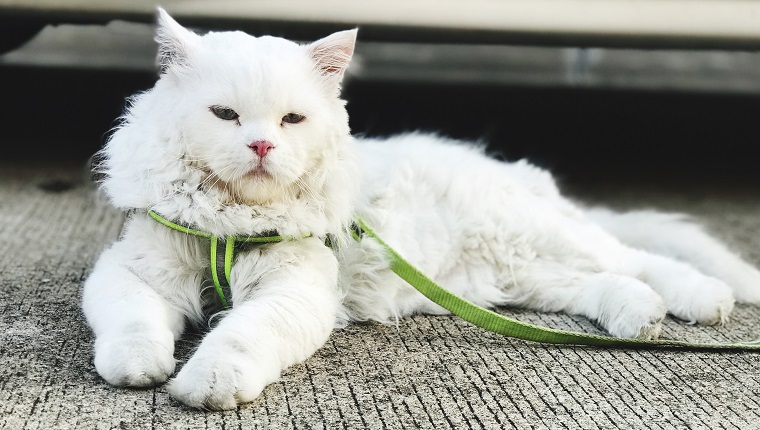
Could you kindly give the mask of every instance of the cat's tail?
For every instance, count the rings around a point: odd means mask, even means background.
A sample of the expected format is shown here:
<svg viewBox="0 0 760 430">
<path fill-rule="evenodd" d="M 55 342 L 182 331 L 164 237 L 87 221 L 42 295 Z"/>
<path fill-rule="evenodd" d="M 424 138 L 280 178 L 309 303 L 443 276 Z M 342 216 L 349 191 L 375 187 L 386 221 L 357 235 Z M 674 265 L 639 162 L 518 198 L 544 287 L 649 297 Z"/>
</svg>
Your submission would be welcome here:
<svg viewBox="0 0 760 430">
<path fill-rule="evenodd" d="M 691 221 L 686 215 L 658 212 L 645 210 L 620 213 L 600 208 L 591 208 L 586 211 L 588 217 L 596 222 L 626 245 L 653 253 L 667 256 L 692 265 L 704 273 L 722 280 L 733 288 L 736 301 L 760 304 L 760 271 L 729 250 L 725 245 L 711 236 L 699 225 Z"/>
</svg>

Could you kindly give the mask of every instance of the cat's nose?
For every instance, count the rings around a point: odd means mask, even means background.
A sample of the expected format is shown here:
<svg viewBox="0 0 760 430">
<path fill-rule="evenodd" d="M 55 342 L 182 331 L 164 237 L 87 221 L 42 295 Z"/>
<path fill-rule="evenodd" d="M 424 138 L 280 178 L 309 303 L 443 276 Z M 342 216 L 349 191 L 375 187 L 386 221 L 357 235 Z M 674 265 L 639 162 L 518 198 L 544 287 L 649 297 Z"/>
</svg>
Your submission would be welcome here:
<svg viewBox="0 0 760 430">
<path fill-rule="evenodd" d="M 251 143 L 247 146 L 255 152 L 262 158 L 265 157 L 268 152 L 276 146 L 269 141 L 263 140 L 259 140 Z"/>
</svg>

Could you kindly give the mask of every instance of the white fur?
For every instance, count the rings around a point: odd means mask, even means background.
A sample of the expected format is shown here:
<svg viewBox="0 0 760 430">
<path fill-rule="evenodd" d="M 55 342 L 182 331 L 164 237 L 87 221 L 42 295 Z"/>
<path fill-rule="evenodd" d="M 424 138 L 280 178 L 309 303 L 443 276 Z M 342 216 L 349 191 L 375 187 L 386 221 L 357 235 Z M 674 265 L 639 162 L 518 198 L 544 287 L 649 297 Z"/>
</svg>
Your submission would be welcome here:
<svg viewBox="0 0 760 430">
<path fill-rule="evenodd" d="M 675 216 L 644 212 L 620 214 L 601 209 L 585 210 L 561 196 L 550 174 L 526 162 L 502 163 L 487 157 L 479 147 L 420 133 L 355 143 L 349 132 L 344 102 L 338 99 L 340 80 L 353 50 L 355 31 L 341 32 L 306 46 L 271 37 L 254 38 L 239 32 L 194 35 L 161 11 L 158 37 L 163 74 L 153 89 L 132 98 L 123 122 L 106 146 L 103 188 L 116 207 L 136 210 L 120 240 L 104 252 L 84 286 L 83 309 L 95 335 L 95 365 L 101 376 L 114 385 L 145 386 L 164 382 L 174 373 L 174 343 L 188 320 L 198 323 L 204 319 L 201 291 L 208 286 L 209 254 L 203 239 L 166 228 L 143 215 L 150 208 L 171 219 L 219 235 L 249 235 L 276 230 L 285 236 L 310 231 L 314 237 L 264 246 L 237 255 L 231 278 L 233 304 L 169 385 L 170 393 L 188 405 L 223 410 L 252 400 L 287 367 L 308 357 L 324 344 L 333 328 L 357 320 L 391 321 L 415 313 L 446 313 L 390 272 L 384 251 L 374 240 L 348 241 L 346 231 L 355 215 L 363 217 L 401 254 L 451 291 L 483 306 L 511 305 L 583 315 L 599 322 L 612 336 L 656 338 L 666 311 L 686 320 L 709 324 L 725 321 L 734 305 L 734 291 L 738 299 L 760 304 L 760 273 L 691 223 Z M 209 111 L 209 106 L 225 106 L 239 113 L 238 121 L 221 120 Z M 276 145 L 263 159 L 246 145 L 264 139 Z M 284 123 L 281 118 L 292 111 L 307 117 L 299 124 Z M 341 245 L 334 251 L 322 245 L 328 233 Z"/>
</svg>

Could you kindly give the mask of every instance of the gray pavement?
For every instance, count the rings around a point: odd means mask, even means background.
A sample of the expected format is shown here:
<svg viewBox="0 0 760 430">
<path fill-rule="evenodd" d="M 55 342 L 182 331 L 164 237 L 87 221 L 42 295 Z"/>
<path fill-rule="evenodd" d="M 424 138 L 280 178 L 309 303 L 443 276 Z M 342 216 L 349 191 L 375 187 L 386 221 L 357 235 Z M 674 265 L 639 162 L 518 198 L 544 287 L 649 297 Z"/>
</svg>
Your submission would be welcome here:
<svg viewBox="0 0 760 430">
<path fill-rule="evenodd" d="M 1 163 L 0 172 L 0 429 L 283 428 L 335 429 L 550 428 L 591 429 L 630 428 L 677 429 L 760 428 L 760 353 L 611 350 L 538 345 L 509 339 L 481 330 L 453 317 L 421 316 L 401 321 L 396 327 L 362 323 L 334 333 L 327 344 L 313 357 L 289 369 L 254 402 L 230 412 L 207 412 L 188 409 L 170 398 L 164 388 L 136 390 L 109 387 L 97 374 L 92 366 L 91 335 L 78 307 L 81 286 L 100 250 L 118 236 L 123 216 L 107 206 L 84 181 L 81 166 Z M 752 262 L 760 264 L 760 194 L 749 187 L 618 187 L 608 184 L 603 187 L 575 186 L 571 192 L 593 202 L 608 202 L 617 207 L 645 206 L 688 212 L 705 221 L 711 229 Z M 671 319 L 666 322 L 664 337 L 704 341 L 744 340 L 760 336 L 760 307 L 739 306 L 730 322 L 722 327 L 690 326 Z M 594 325 L 578 317 L 501 309 L 503 313 L 528 321 L 553 327 L 598 333 Z M 189 333 L 178 344 L 177 359 L 182 365 L 202 335 Z"/>
</svg>

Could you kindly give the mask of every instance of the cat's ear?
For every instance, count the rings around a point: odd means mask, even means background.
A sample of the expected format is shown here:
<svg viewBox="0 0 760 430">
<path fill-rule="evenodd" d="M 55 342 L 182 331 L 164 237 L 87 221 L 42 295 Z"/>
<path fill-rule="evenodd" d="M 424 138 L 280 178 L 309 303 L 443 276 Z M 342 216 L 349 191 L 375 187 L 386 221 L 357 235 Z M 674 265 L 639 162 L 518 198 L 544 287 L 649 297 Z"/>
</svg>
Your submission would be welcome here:
<svg viewBox="0 0 760 430">
<path fill-rule="evenodd" d="M 339 84 L 352 57 L 358 29 L 352 29 L 334 33 L 309 45 L 309 54 L 314 61 L 318 71 L 329 80 Z"/>
<path fill-rule="evenodd" d="M 179 65 L 183 66 L 188 64 L 188 59 L 193 45 L 197 43 L 199 36 L 179 24 L 162 8 L 158 6 L 158 26 L 155 38 L 159 45 L 158 56 L 158 61 L 162 72 L 174 65 Z"/>
</svg>

